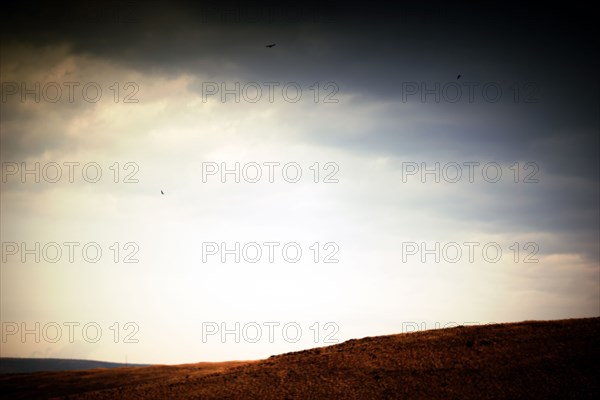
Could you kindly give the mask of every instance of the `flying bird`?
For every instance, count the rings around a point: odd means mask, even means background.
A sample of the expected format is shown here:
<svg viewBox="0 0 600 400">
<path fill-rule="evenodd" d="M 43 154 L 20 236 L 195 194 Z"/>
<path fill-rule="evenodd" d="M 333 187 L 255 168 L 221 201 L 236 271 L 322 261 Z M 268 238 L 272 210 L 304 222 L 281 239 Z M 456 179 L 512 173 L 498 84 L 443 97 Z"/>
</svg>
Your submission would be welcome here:
<svg viewBox="0 0 600 400">
<path fill-rule="evenodd" d="M 457 80 L 461 78 L 461 74 L 457 75 L 457 79 L 456 77 Z"/>
<path fill-rule="evenodd" d="M 161 194 L 164 195 L 164 193 L 161 189 Z"/>
<path fill-rule="evenodd" d="M 274 43 L 270 44 L 269 44 L 264 47 L 271 48 L 273 47 L 277 44 Z"/>
</svg>

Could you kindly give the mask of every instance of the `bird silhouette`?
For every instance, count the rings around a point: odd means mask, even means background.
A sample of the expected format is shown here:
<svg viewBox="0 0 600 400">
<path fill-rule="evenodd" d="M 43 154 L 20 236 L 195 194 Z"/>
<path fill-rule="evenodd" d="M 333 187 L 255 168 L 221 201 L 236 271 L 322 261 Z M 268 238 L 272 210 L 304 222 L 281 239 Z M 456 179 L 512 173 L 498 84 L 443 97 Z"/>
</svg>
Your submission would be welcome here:
<svg viewBox="0 0 600 400">
<path fill-rule="evenodd" d="M 461 75 L 460 74 L 456 76 L 458 77 L 456 78 L 457 80 L 461 78 Z"/>
<path fill-rule="evenodd" d="M 164 195 L 164 193 L 161 189 L 161 194 Z"/>
<path fill-rule="evenodd" d="M 277 44 L 274 43 L 270 44 L 269 44 L 264 47 L 271 48 L 273 47 Z"/>
</svg>

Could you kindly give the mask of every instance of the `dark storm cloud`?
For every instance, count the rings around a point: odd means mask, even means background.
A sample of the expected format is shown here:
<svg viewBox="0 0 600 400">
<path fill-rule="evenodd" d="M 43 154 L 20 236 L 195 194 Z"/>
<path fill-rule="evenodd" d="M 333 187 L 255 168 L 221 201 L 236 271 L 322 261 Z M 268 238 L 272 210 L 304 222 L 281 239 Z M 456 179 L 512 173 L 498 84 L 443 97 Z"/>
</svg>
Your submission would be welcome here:
<svg viewBox="0 0 600 400">
<path fill-rule="evenodd" d="M 387 91 L 391 96 L 398 92 L 398 78 L 417 78 L 435 71 L 442 72 L 437 78 L 453 79 L 457 68 L 466 80 L 482 73 L 481 67 L 490 67 L 494 70 L 529 68 L 538 75 L 569 61 L 584 67 L 577 59 L 584 60 L 592 54 L 585 19 L 580 22 L 578 31 L 564 34 L 569 15 L 560 10 L 528 10 L 522 5 L 517 13 L 508 7 L 482 8 L 431 5 L 427 6 L 382 6 L 375 3 L 352 7 L 333 4 L 314 6 L 305 3 L 301 6 L 292 5 L 219 2 L 180 2 L 139 2 L 71 4 L 48 2 L 9 3 L 7 10 L 9 17 L 3 27 L 3 37 L 7 40 L 27 40 L 41 45 L 63 41 L 73 43 L 75 52 L 88 52 L 149 68 L 190 69 L 196 67 L 194 62 L 208 58 L 219 61 L 225 60 L 242 64 L 249 75 L 262 73 L 271 78 L 287 72 L 301 78 L 321 71 L 351 81 L 358 87 L 364 85 L 379 95 Z M 267 38 L 280 43 L 265 59 L 264 42 Z M 551 60 L 542 71 L 535 66 Z M 567 75 L 558 75 L 558 79 L 573 79 Z"/>
<path fill-rule="evenodd" d="M 74 54 L 91 54 L 152 74 L 190 73 L 217 80 L 233 77 L 248 82 L 297 82 L 308 87 L 315 82 L 335 82 L 343 93 L 356 94 L 355 105 L 384 101 L 397 103 L 397 111 L 387 115 L 386 123 L 373 120 L 362 135 L 347 135 L 340 131 L 325 132 L 315 129 L 306 139 L 355 152 L 401 157 L 413 155 L 457 161 L 537 162 L 546 174 L 587 180 L 586 189 L 558 186 L 541 195 L 545 203 L 524 212 L 506 200 L 495 213 L 484 207 L 461 209 L 464 219 L 495 220 L 497 229 L 505 225 L 518 226 L 521 221 L 533 228 L 593 232 L 598 221 L 599 138 L 598 131 L 598 87 L 594 13 L 584 7 L 534 7 L 523 4 L 481 5 L 436 4 L 383 6 L 370 2 L 358 7 L 345 4 L 299 5 L 202 2 L 187 2 L 136 2 L 75 4 L 37 3 L 9 3 L 1 33 L 6 43 L 27 42 L 39 45 L 69 43 Z M 463 91 L 469 83 L 477 85 L 475 101 L 453 103 L 412 96 L 403 102 L 407 83 L 428 86 L 455 84 L 458 73 Z M 488 82 L 503 88 L 502 100 L 496 103 L 482 99 L 480 88 Z M 513 99 L 515 83 L 523 93 L 526 84 L 534 83 L 536 103 L 527 103 Z M 401 122 L 411 118 L 417 122 L 404 127 Z M 201 81 L 190 88 L 201 93 Z M 272 50 L 264 47 L 268 43 L 278 43 Z M 232 71 L 224 71 L 225 64 L 234 66 Z"/>
<path fill-rule="evenodd" d="M 492 151 L 497 159 L 512 158 L 516 152 L 537 151 L 541 139 L 554 137 L 561 148 L 546 148 L 544 157 L 550 158 L 549 168 L 597 178 L 597 141 L 598 80 L 594 72 L 598 66 L 593 55 L 595 40 L 592 34 L 591 15 L 584 9 L 531 8 L 521 5 L 516 9 L 510 6 L 412 5 L 387 6 L 372 4 L 358 6 L 263 3 L 172 2 L 167 5 L 154 2 L 95 3 L 58 6 L 54 2 L 12 4 L 12 15 L 3 28 L 5 41 L 24 40 L 40 45 L 65 42 L 71 44 L 73 53 L 97 55 L 147 72 L 170 73 L 184 72 L 217 78 L 224 77 L 223 64 L 235 65 L 234 75 L 248 82 L 296 82 L 308 86 L 316 82 L 335 82 L 343 93 L 358 93 L 365 103 L 375 100 L 401 100 L 408 83 L 422 84 L 430 88 L 455 83 L 456 73 L 462 74 L 461 88 L 466 92 L 465 81 L 477 84 L 475 103 L 459 111 L 464 119 L 479 112 L 478 105 L 486 107 L 478 89 L 490 81 L 503 89 L 502 102 L 510 102 L 513 85 L 535 84 L 537 105 L 520 104 L 529 118 L 498 134 L 493 130 L 452 132 L 453 141 L 468 153 L 486 156 Z M 384 132 L 356 145 L 361 149 L 392 153 L 401 152 L 406 139 L 403 135 Z M 452 144 L 443 142 L 448 132 L 430 130 L 422 143 L 435 142 L 452 149 Z M 274 49 L 264 49 L 264 43 L 278 42 Z M 418 95 L 409 97 L 408 102 L 422 102 Z M 576 31 L 571 25 L 575 20 L 578 24 Z"/>
</svg>

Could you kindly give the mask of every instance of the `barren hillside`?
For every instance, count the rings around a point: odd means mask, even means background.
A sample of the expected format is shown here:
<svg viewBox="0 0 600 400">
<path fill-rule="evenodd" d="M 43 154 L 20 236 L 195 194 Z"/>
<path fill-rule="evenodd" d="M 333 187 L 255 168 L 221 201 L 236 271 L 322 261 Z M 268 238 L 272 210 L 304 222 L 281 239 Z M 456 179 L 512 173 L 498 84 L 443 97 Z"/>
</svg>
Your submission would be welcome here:
<svg viewBox="0 0 600 400">
<path fill-rule="evenodd" d="M 357 339 L 332 346 L 285 354 L 254 362 L 212 363 L 69 372 L 38 373 L 0 376 L 3 398 L 50 398 L 95 399 L 226 399 L 387 399 L 402 398 L 443 399 L 526 398 L 535 399 L 596 398 L 600 393 L 596 371 L 600 353 L 597 346 L 600 330 L 600 318 L 531 322 L 463 327 Z"/>
</svg>

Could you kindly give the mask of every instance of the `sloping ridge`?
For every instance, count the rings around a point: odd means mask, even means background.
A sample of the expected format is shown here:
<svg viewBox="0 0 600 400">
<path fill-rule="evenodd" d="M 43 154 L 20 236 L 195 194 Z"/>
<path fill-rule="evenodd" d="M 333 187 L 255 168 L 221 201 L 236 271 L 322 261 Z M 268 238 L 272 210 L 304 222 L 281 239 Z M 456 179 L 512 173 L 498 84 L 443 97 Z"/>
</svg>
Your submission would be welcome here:
<svg viewBox="0 0 600 400">
<path fill-rule="evenodd" d="M 147 364 L 128 364 L 90 360 L 72 359 L 41 358 L 8 358 L 4 357 L 0 359 L 0 374 L 9 373 L 26 373 L 48 371 L 65 371 L 84 370 L 100 368 L 111 368 L 136 367 L 151 366 Z"/>
<path fill-rule="evenodd" d="M 135 398 L 140 399 L 350 399 L 393 399 L 397 398 L 448 399 L 483 399 L 487 398 L 520 399 L 579 399 L 596 398 L 600 393 L 596 371 L 600 353 L 597 343 L 600 331 L 600 318 L 587 318 L 556 321 L 540 321 L 451 328 L 352 340 L 337 345 L 274 356 L 265 360 L 233 364 L 215 372 L 209 371 L 193 374 L 176 370 L 180 366 L 119 369 L 109 370 L 106 379 L 116 379 L 118 374 L 139 373 L 150 368 L 175 368 L 171 375 L 133 385 L 104 386 L 95 391 L 88 388 L 72 398 L 89 399 Z"/>
</svg>

